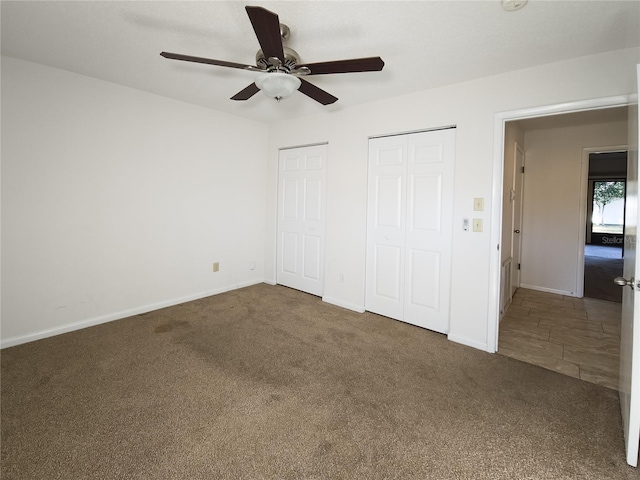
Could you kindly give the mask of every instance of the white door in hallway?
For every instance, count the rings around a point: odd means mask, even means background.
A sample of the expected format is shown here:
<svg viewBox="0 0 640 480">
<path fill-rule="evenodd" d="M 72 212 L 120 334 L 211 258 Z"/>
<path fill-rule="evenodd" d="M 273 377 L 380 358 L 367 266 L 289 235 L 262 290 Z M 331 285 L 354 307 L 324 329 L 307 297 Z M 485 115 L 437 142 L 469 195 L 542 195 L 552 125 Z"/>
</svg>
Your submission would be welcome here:
<svg viewBox="0 0 640 480">
<path fill-rule="evenodd" d="M 453 172 L 455 152 L 455 129 L 441 130 L 371 139 L 369 143 L 369 166 L 365 305 L 367 310 L 443 333 L 449 332 L 449 306 L 451 275 L 452 212 L 453 208 Z"/>
<path fill-rule="evenodd" d="M 327 145 L 316 145 L 305 147 L 281 150 L 279 156 L 278 191 L 277 248 L 277 283 L 286 286 L 319 296 L 323 295 L 324 285 L 324 246 L 325 224 L 325 201 L 327 161 Z"/>
<path fill-rule="evenodd" d="M 638 155 L 639 117 L 637 103 L 629 107 L 629 123 L 625 231 L 625 244 L 623 277 L 629 280 L 629 286 L 623 287 L 620 359 L 620 377 L 619 392 L 624 430 L 627 461 L 630 465 L 637 467 L 640 438 L 640 288 L 639 276 L 640 272 L 640 256 L 637 249 L 637 229 L 640 224 L 640 208 L 638 208 Z M 640 82 L 640 65 L 637 66 L 637 75 Z"/>
<path fill-rule="evenodd" d="M 513 214 L 513 226 L 514 230 L 512 238 L 512 259 L 513 257 L 511 288 L 511 294 L 512 296 L 520 285 L 520 271 L 522 243 L 522 230 L 523 191 L 524 183 L 523 179 L 524 175 L 524 151 L 520 145 L 516 142 L 515 146 L 514 165 L 514 198 L 512 216 Z"/>
</svg>

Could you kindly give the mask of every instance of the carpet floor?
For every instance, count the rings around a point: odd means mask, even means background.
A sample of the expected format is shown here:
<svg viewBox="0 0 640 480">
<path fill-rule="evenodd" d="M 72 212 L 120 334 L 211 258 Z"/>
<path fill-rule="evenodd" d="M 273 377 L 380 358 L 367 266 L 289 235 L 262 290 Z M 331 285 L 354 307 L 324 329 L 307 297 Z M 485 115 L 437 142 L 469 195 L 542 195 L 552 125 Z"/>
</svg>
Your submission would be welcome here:
<svg viewBox="0 0 640 480">
<path fill-rule="evenodd" d="M 625 463 L 619 401 L 615 391 L 508 358 L 483 352 L 448 341 L 445 336 L 375 315 L 354 313 L 322 302 L 319 298 L 279 286 L 260 284 L 188 303 L 2 350 L 1 360 L 1 479 L 440 479 L 639 479 L 640 474 Z"/>
<path fill-rule="evenodd" d="M 623 274 L 623 258 L 611 258 L 596 256 L 585 256 L 584 271 L 584 297 L 593 298 L 621 303 L 623 289 L 614 283 L 613 279 Z"/>
</svg>

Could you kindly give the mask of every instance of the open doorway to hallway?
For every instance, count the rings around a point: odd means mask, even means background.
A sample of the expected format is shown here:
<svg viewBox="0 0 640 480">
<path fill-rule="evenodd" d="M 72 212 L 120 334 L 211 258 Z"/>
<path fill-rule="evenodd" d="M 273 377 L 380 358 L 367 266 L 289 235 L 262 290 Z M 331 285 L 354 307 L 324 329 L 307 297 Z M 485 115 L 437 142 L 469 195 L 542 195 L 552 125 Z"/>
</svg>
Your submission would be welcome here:
<svg viewBox="0 0 640 480">
<path fill-rule="evenodd" d="M 627 167 L 627 151 L 593 151 L 588 153 L 588 173 L 587 186 L 584 267 L 584 297 L 593 298 L 622 303 L 622 289 L 612 282 L 612 278 L 621 277 L 623 272 L 623 251 L 625 218 L 625 202 Z"/>
<path fill-rule="evenodd" d="M 605 252 L 587 249 L 586 216 L 593 220 L 592 211 L 588 213 L 586 206 L 587 190 L 583 156 L 583 149 L 602 145 L 617 146 L 626 144 L 627 126 L 627 107 L 618 107 L 592 111 L 586 111 L 507 122 L 505 128 L 505 170 L 510 176 L 503 185 L 503 222 L 502 246 L 514 245 L 513 236 L 518 234 L 521 247 L 521 260 L 511 268 L 521 267 L 517 274 L 501 271 L 501 279 L 508 275 L 514 282 L 510 289 L 512 295 L 499 305 L 503 308 L 499 330 L 498 353 L 615 389 L 618 383 L 621 305 L 610 299 L 595 299 L 584 297 L 585 281 L 592 272 L 585 268 L 588 258 Z M 514 212 L 513 202 L 519 192 L 512 193 L 504 185 L 512 184 L 513 169 L 506 168 L 514 160 L 506 154 L 514 149 L 508 142 L 517 142 L 524 152 L 524 171 L 522 187 L 522 228 L 516 228 L 505 216 L 504 212 Z M 509 253 L 503 249 L 503 266 L 509 263 Z M 613 282 L 615 275 L 607 280 L 615 290 Z"/>
</svg>

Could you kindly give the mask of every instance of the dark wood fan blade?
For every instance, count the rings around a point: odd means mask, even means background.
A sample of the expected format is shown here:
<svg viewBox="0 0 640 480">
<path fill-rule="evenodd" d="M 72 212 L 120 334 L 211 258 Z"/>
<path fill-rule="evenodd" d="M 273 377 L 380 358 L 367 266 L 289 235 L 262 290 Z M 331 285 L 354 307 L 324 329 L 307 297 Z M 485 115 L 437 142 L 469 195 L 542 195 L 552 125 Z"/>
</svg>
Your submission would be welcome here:
<svg viewBox="0 0 640 480">
<path fill-rule="evenodd" d="M 365 72 L 370 71 L 379 71 L 383 69 L 384 63 L 380 57 L 367 57 L 363 58 L 342 60 L 296 65 L 296 68 L 307 67 L 310 71 L 309 75 L 331 74 L 340 73 Z"/>
<path fill-rule="evenodd" d="M 245 8 L 252 24 L 255 33 L 265 58 L 277 57 L 284 63 L 284 55 L 282 41 L 280 31 L 280 25 L 278 15 L 262 7 L 258 7 L 246 6 Z"/>
<path fill-rule="evenodd" d="M 298 90 L 302 93 L 324 105 L 332 104 L 338 100 L 338 98 L 334 96 L 314 85 L 308 82 L 301 78 L 301 84 Z"/>
<path fill-rule="evenodd" d="M 199 57 L 166 52 L 161 52 L 160 55 L 166 58 L 170 59 L 200 63 L 226 67 L 235 68 L 246 70 L 259 71 L 263 71 L 255 66 L 236 63 Z"/>
<path fill-rule="evenodd" d="M 256 85 L 254 82 L 247 87 L 232 97 L 230 98 L 233 100 L 247 100 L 260 91 L 260 90 Z"/>
</svg>

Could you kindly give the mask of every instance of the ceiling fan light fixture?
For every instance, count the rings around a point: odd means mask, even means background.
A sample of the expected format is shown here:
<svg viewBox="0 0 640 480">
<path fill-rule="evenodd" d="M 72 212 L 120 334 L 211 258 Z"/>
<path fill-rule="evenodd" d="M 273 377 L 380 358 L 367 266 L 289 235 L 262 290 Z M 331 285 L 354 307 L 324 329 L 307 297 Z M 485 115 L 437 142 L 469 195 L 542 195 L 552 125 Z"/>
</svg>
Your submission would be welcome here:
<svg viewBox="0 0 640 480">
<path fill-rule="evenodd" d="M 295 76 L 285 73 L 275 71 L 277 72 L 268 72 L 259 75 L 255 82 L 256 86 L 270 98 L 274 98 L 279 101 L 292 95 L 301 86 L 301 80 Z"/>
</svg>

